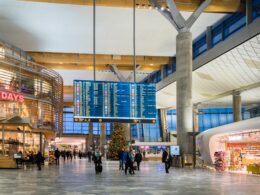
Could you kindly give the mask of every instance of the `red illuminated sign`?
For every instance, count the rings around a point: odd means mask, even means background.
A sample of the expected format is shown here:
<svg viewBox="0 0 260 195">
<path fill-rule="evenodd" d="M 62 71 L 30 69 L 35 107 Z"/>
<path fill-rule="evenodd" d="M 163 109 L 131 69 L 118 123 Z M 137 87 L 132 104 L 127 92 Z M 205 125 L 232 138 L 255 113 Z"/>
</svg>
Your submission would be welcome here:
<svg viewBox="0 0 260 195">
<path fill-rule="evenodd" d="M 24 96 L 18 93 L 11 92 L 5 91 L 0 91 L 0 100 L 5 100 L 9 101 L 22 102 L 24 101 Z"/>
</svg>

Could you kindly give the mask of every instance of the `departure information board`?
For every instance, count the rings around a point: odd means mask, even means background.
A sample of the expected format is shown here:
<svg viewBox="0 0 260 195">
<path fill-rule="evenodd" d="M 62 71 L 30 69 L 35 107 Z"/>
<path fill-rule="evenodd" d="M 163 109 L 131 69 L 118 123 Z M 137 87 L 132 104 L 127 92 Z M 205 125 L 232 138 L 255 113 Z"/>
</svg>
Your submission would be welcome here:
<svg viewBox="0 0 260 195">
<path fill-rule="evenodd" d="M 154 123 L 156 119 L 156 102 L 155 93 L 156 91 L 155 84 L 134 83 L 124 82 L 117 82 L 95 81 L 78 80 L 74 80 L 74 122 L 120 122 L 139 123 L 137 122 L 146 123 Z"/>
</svg>

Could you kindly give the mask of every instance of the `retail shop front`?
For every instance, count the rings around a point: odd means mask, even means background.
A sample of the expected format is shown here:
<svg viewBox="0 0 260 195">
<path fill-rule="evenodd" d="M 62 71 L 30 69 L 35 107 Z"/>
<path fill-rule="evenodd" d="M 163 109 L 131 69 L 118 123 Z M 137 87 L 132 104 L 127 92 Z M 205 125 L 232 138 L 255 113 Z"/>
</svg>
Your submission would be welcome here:
<svg viewBox="0 0 260 195">
<path fill-rule="evenodd" d="M 200 134 L 197 138 L 197 146 L 202 159 L 206 165 L 213 167 L 218 171 L 228 171 L 240 173 L 247 173 L 260 174 L 260 118 L 259 117 L 250 119 L 219 127 L 209 130 Z"/>
<path fill-rule="evenodd" d="M 35 155 L 39 150 L 44 154 L 47 147 L 51 140 L 55 138 L 56 134 L 62 130 L 62 85 L 63 87 L 62 79 L 57 73 L 32 62 L 27 60 L 27 56 L 25 55 L 17 57 L 17 51 L 13 50 L 10 46 L 0 42 L 0 47 L 2 52 L 0 52 L 0 126 L 1 130 L 0 137 L 0 168 L 16 168 L 15 158 L 21 158 L 26 161 L 30 156 Z"/>
</svg>

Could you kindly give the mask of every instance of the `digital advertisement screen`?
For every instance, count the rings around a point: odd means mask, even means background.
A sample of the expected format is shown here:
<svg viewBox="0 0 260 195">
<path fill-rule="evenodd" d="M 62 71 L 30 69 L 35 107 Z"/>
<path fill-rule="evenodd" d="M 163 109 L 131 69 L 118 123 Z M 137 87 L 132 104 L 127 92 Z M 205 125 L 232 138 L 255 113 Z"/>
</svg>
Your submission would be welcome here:
<svg viewBox="0 0 260 195">
<path fill-rule="evenodd" d="M 170 151 L 171 155 L 180 155 L 180 150 L 179 146 L 170 146 Z"/>
<path fill-rule="evenodd" d="M 155 84 L 120 82 L 92 81 L 81 80 L 74 80 L 74 122 L 113 122 L 146 123 L 155 123 L 156 117 L 156 99 L 155 95 L 156 91 L 156 87 Z"/>
</svg>

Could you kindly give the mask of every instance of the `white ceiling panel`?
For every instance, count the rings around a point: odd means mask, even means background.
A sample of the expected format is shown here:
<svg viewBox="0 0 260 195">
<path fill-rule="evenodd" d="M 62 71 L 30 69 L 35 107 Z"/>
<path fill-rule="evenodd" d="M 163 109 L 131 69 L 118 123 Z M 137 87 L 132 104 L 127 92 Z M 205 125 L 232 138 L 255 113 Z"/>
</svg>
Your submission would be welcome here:
<svg viewBox="0 0 260 195">
<path fill-rule="evenodd" d="M 204 105 L 232 105 L 232 98 L 228 97 L 225 97 L 208 101 L 211 99 L 225 93 L 247 86 L 260 83 L 260 56 L 259 50 L 260 42 L 260 34 L 246 42 L 235 48 L 215 59 L 193 72 L 192 76 L 193 86 L 193 103 L 203 102 Z M 157 106 L 161 108 L 176 108 L 176 81 L 168 86 L 157 92 L 157 102 Z M 259 87 L 241 92 L 242 102 L 244 105 L 260 103 L 260 84 Z M 170 91 L 175 94 L 166 94 Z"/>
<path fill-rule="evenodd" d="M 0 0 L 0 39 L 11 43 L 27 51 L 59 52 L 80 53 L 92 53 L 93 35 L 92 7 L 88 6 L 67 5 L 61 4 L 37 3 L 9 0 Z M 132 44 L 133 21 L 133 13 L 132 9 L 123 8 L 101 7 L 97 7 L 96 30 L 96 37 L 97 41 L 96 49 L 98 54 L 106 54 L 129 55 L 133 54 Z M 175 41 L 177 32 L 166 19 L 155 10 L 137 9 L 136 16 L 136 55 L 161 56 L 173 56 L 175 53 Z M 203 13 L 195 23 L 191 30 L 193 33 L 193 37 L 197 37 L 201 33 L 206 30 L 206 27 L 212 25 L 226 14 L 219 14 Z M 183 11 L 182 15 L 186 18 L 191 14 Z"/>
</svg>

